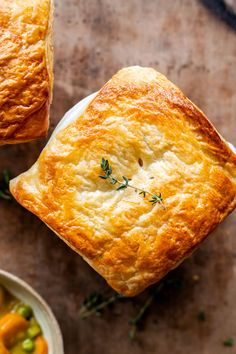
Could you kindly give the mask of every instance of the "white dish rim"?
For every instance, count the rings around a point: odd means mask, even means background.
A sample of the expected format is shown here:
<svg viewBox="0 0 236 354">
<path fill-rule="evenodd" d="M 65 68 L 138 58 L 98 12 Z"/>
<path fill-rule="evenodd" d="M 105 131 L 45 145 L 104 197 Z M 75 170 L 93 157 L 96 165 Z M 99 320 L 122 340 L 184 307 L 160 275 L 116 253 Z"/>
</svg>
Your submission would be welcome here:
<svg viewBox="0 0 236 354">
<path fill-rule="evenodd" d="M 45 319 L 45 323 L 47 323 L 47 333 L 45 332 L 45 328 L 41 321 L 39 322 L 43 329 L 43 333 L 45 337 L 48 342 L 49 350 L 49 354 L 64 354 L 63 341 L 62 334 L 58 323 L 51 309 L 44 299 L 29 284 L 17 276 L 7 271 L 0 269 L 0 285 L 2 285 L 11 293 L 21 300 L 26 302 L 30 304 L 24 293 L 28 295 L 27 297 L 32 298 L 32 302 L 34 302 L 34 305 L 32 305 L 34 313 L 39 313 Z M 37 314 L 36 315 L 37 319 L 38 318 Z"/>
</svg>

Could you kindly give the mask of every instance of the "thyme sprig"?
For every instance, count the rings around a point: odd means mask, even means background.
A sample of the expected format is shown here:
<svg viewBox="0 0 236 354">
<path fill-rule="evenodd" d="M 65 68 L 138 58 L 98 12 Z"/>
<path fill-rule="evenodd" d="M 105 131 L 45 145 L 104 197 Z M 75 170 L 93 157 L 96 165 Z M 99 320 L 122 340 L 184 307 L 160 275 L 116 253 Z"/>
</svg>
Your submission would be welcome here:
<svg viewBox="0 0 236 354">
<path fill-rule="evenodd" d="M 104 173 L 104 175 L 99 175 L 100 179 L 108 180 L 112 185 L 119 184 L 119 187 L 116 189 L 117 191 L 125 189 L 129 187 L 130 188 L 134 189 L 136 192 L 139 191 L 139 195 L 143 196 L 145 199 L 146 195 L 150 195 L 152 199 L 149 199 L 149 201 L 153 206 L 157 203 L 161 204 L 164 208 L 162 196 L 160 192 L 159 195 L 134 186 L 130 184 L 131 179 L 127 178 L 126 176 L 122 176 L 123 180 L 123 181 L 120 180 L 112 174 L 112 168 L 110 165 L 108 160 L 104 158 L 102 158 L 101 164 L 101 168 Z"/>
<path fill-rule="evenodd" d="M 12 196 L 9 190 L 9 187 L 10 175 L 9 171 L 5 169 L 5 170 L 2 171 L 2 175 L 0 179 L 0 198 L 3 199 L 8 200 L 12 200 Z"/>
<path fill-rule="evenodd" d="M 124 296 L 117 293 L 116 293 L 112 295 L 108 298 L 104 298 L 102 294 L 95 292 L 89 295 L 84 301 L 79 313 L 80 318 L 84 319 L 94 314 L 96 315 L 100 315 L 100 314 L 105 308 L 114 303 L 118 300 L 124 298 Z"/>
<path fill-rule="evenodd" d="M 155 300 L 166 289 L 170 288 L 172 290 L 180 290 L 183 286 L 183 280 L 179 278 L 173 277 L 166 277 L 159 283 L 149 289 L 148 294 L 145 301 L 139 308 L 136 315 L 129 320 L 129 324 L 132 326 L 129 332 L 129 338 L 134 341 L 136 333 L 140 328 L 148 312 Z M 107 297 L 102 294 L 98 292 L 93 292 L 84 300 L 79 312 L 80 318 L 85 319 L 93 315 L 101 315 L 103 310 L 111 305 L 116 303 L 120 300 L 127 301 L 131 301 L 134 305 L 137 298 L 128 298 L 120 294 L 114 293 Z"/>
<path fill-rule="evenodd" d="M 163 289 L 164 285 L 163 281 L 162 283 L 158 284 L 151 293 L 150 295 L 145 302 L 138 311 L 137 315 L 129 321 L 130 325 L 131 325 L 131 329 L 129 333 L 129 337 L 132 341 L 135 337 L 135 336 L 140 324 L 143 320 L 149 308 L 159 292 Z"/>
<path fill-rule="evenodd" d="M 234 340 L 231 338 L 227 338 L 227 339 L 223 341 L 223 346 L 228 347 L 233 347 L 234 343 Z"/>
</svg>

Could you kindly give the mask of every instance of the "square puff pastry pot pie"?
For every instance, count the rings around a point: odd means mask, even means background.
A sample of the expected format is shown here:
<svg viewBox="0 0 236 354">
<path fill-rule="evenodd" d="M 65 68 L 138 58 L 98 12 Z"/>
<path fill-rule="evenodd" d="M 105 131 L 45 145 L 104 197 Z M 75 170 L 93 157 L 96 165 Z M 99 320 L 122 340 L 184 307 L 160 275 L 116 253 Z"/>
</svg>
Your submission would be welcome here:
<svg viewBox="0 0 236 354">
<path fill-rule="evenodd" d="M 52 83 L 53 79 L 52 68 L 52 54 L 51 35 L 53 4 L 51 0 L 0 0 L 0 45 L 1 49 L 0 60 L 0 144 L 10 144 L 24 142 L 41 137 L 46 135 L 49 123 L 49 108 L 51 100 Z"/>
<path fill-rule="evenodd" d="M 13 180 L 10 186 L 12 193 L 19 203 L 42 219 L 55 233 L 77 252 L 118 292 L 128 296 L 133 296 L 141 292 L 149 285 L 159 280 L 169 271 L 183 261 L 232 210 L 236 204 L 236 156 L 205 116 L 181 91 L 164 76 L 151 68 L 130 67 L 121 70 L 92 97 L 90 103 L 76 112 L 76 107 L 66 115 L 67 122 L 63 120 L 33 167 Z M 119 177 L 126 176 L 131 179 L 133 185 L 155 193 L 162 193 L 165 209 L 158 204 L 152 205 L 148 197 L 144 198 L 130 188 L 119 191 L 107 181 L 100 178 L 102 157 L 108 159 L 115 175 Z M 141 158 L 143 162 L 142 168 L 139 163 Z"/>
</svg>

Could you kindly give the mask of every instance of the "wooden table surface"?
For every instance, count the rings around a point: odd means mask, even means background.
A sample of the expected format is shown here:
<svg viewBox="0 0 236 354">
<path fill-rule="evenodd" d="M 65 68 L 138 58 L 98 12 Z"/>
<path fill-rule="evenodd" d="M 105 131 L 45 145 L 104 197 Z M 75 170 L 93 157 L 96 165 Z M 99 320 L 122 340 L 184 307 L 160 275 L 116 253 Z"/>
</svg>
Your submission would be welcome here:
<svg viewBox="0 0 236 354">
<path fill-rule="evenodd" d="M 13 202 L 0 201 L 0 267 L 16 274 L 26 280 L 42 294 L 55 312 L 63 332 L 66 354 L 187 354 L 219 354 L 236 352 L 236 213 L 231 214 L 193 256 L 183 263 L 174 274 L 183 280 L 183 286 L 166 292 L 154 302 L 134 342 L 128 339 L 129 326 L 128 322 L 145 299 L 147 293 L 132 300 L 119 303 L 100 317 L 92 317 L 86 320 L 80 320 L 78 312 L 83 299 L 94 290 L 103 292 L 107 287 L 104 281 L 76 254 L 61 241 L 37 218 Z M 135 64 L 153 67 L 165 74 L 181 88 L 203 110 L 226 139 L 236 145 L 236 33 L 209 13 L 198 0 L 57 0 L 55 12 L 55 74 L 54 97 L 51 113 L 51 132 L 64 113 L 80 99 L 100 88 L 119 68 Z M 7 168 L 15 175 L 26 170 L 36 159 L 47 140 L 12 146 L 0 147 L 0 170 Z M 221 343 L 229 337 L 235 338 L 235 347 L 225 348 Z M 207 316 L 205 321 L 198 321 L 198 313 L 203 310 Z M 199 282 L 193 280 L 195 275 L 199 276 Z"/>
</svg>

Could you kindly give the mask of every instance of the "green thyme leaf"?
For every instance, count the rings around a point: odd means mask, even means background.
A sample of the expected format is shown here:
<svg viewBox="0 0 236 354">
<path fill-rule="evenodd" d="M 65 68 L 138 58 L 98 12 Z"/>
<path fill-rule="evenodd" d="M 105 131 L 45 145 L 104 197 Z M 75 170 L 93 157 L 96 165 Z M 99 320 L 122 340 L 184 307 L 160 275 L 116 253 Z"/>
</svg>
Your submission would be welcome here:
<svg viewBox="0 0 236 354">
<path fill-rule="evenodd" d="M 200 311 L 198 314 L 198 320 L 201 321 L 205 321 L 206 319 L 206 315 L 204 311 Z"/>
<path fill-rule="evenodd" d="M 140 195 L 143 195 L 144 199 L 146 196 L 146 192 L 144 191 L 139 192 Z"/>
<path fill-rule="evenodd" d="M 157 203 L 161 203 L 163 200 L 160 192 L 159 196 L 155 194 L 152 195 L 152 199 L 150 200 L 149 200 L 153 205 Z"/>
<path fill-rule="evenodd" d="M 129 179 L 127 177 L 123 176 L 122 176 L 125 182 L 125 184 L 127 187 L 129 183 Z"/>
<path fill-rule="evenodd" d="M 127 188 L 127 185 L 123 184 L 122 184 L 116 189 L 117 191 L 122 190 Z"/>
<path fill-rule="evenodd" d="M 227 338 L 227 339 L 223 341 L 223 345 L 226 347 L 232 347 L 234 344 L 234 340 L 231 338 Z"/>
<path fill-rule="evenodd" d="M 4 169 L 2 175 L 3 173 L 3 179 L 6 185 L 8 186 L 10 181 L 10 174 L 8 170 Z"/>
<path fill-rule="evenodd" d="M 0 198 L 6 200 L 12 200 L 12 196 L 9 189 L 10 174 L 8 170 L 3 170 L 2 172 L 2 176 L 0 176 Z"/>
<path fill-rule="evenodd" d="M 103 171 L 105 171 L 109 168 L 109 164 L 108 160 L 106 160 L 103 158 L 102 157 L 101 167 Z"/>
<path fill-rule="evenodd" d="M 113 177 L 111 177 L 111 184 L 114 185 L 119 182 L 117 180 L 117 179 Z"/>
</svg>

